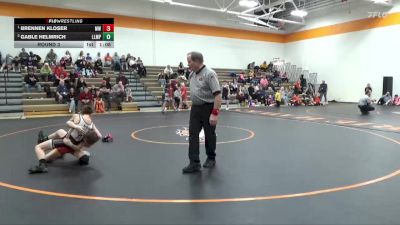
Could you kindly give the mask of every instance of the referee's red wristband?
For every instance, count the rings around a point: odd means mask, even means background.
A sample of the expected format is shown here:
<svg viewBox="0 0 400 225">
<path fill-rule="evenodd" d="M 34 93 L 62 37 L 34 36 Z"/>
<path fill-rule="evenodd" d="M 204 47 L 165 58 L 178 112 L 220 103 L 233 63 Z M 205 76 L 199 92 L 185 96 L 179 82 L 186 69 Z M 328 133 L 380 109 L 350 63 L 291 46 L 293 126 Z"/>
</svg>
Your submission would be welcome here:
<svg viewBox="0 0 400 225">
<path fill-rule="evenodd" d="M 219 109 L 214 108 L 211 113 L 213 115 L 218 116 L 219 114 Z"/>
</svg>

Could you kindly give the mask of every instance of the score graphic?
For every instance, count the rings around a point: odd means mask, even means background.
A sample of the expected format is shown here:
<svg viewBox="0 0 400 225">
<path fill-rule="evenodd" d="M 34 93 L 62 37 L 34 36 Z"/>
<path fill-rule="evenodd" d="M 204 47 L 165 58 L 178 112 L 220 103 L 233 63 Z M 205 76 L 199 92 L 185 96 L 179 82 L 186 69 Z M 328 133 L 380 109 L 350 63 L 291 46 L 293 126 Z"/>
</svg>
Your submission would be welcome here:
<svg viewBox="0 0 400 225">
<path fill-rule="evenodd" d="M 84 18 L 62 19 L 52 19 L 44 18 L 40 19 L 36 18 L 32 19 L 16 18 L 14 20 L 14 47 L 17 48 L 84 48 L 114 48 L 114 18 Z"/>
</svg>

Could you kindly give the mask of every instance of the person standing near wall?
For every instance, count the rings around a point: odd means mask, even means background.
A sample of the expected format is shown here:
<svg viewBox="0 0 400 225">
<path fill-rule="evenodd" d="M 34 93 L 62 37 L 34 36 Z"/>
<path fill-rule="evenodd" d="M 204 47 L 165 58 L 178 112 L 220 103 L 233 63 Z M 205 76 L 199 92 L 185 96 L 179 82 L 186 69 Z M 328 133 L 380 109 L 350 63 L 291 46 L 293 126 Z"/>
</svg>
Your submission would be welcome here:
<svg viewBox="0 0 400 225">
<path fill-rule="evenodd" d="M 322 100 L 323 96 L 324 98 L 324 104 L 327 104 L 328 103 L 327 96 L 328 86 L 323 79 L 322 82 L 320 86 L 319 85 L 319 89 L 318 91 L 321 97 L 321 102 Z"/>
<path fill-rule="evenodd" d="M 184 173 L 192 173 L 199 172 L 201 167 L 199 155 L 199 134 L 202 129 L 204 129 L 205 137 L 205 144 L 207 159 L 203 165 L 204 168 L 210 168 L 214 167 L 216 163 L 215 159 L 216 141 L 216 135 L 215 131 L 222 100 L 221 94 L 221 90 L 217 75 L 214 71 L 203 64 L 203 55 L 199 52 L 191 52 L 187 54 L 188 66 L 192 71 L 189 77 L 192 105 L 190 114 L 189 129 L 189 158 L 190 162 L 188 166 L 184 167 L 182 171 Z"/>
</svg>

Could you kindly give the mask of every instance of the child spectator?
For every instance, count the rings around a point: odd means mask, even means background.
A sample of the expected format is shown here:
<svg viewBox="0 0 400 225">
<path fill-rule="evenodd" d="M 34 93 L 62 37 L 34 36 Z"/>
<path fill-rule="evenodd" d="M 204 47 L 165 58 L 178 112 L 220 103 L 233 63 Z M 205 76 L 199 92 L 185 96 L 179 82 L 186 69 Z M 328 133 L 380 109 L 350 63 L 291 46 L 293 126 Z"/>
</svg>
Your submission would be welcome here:
<svg viewBox="0 0 400 225">
<path fill-rule="evenodd" d="M 182 101 L 182 105 L 181 103 L 182 108 L 186 108 L 184 109 L 188 108 L 187 100 L 188 98 L 187 88 L 184 82 L 182 82 L 181 85 L 181 91 Z"/>
<path fill-rule="evenodd" d="M 393 105 L 399 106 L 400 104 L 400 99 L 398 95 L 396 94 L 394 97 L 393 101 Z"/>
<path fill-rule="evenodd" d="M 112 64 L 112 60 L 113 60 L 111 56 L 110 57 L 110 53 L 107 53 L 105 57 L 104 58 L 104 66 L 106 67 L 110 67 Z"/>
<path fill-rule="evenodd" d="M 230 88 L 227 82 L 224 82 L 223 86 L 222 87 L 222 101 L 223 99 L 226 103 L 226 110 L 229 110 L 229 100 L 230 92 Z"/>
<path fill-rule="evenodd" d="M 105 105 L 103 100 L 102 99 L 101 92 L 98 90 L 97 89 L 95 96 L 95 112 L 98 113 L 103 113 L 105 112 L 104 108 L 105 110 Z"/>
<path fill-rule="evenodd" d="M 75 114 L 76 112 L 76 107 L 78 100 L 78 96 L 74 88 L 71 87 L 70 89 L 68 101 L 69 101 L 69 113 Z"/>
<path fill-rule="evenodd" d="M 291 105 L 297 106 L 301 105 L 301 97 L 300 99 L 299 95 L 295 94 L 294 93 L 290 101 Z"/>
<path fill-rule="evenodd" d="M 275 93 L 275 97 L 276 107 L 277 107 L 279 108 L 281 104 L 282 98 L 282 94 L 280 90 L 279 90 Z"/>
<path fill-rule="evenodd" d="M 83 93 L 80 93 L 79 97 L 78 108 L 79 112 L 81 112 L 83 106 L 88 106 L 93 109 L 93 95 L 90 93 L 88 88 L 86 86 Z"/>
</svg>

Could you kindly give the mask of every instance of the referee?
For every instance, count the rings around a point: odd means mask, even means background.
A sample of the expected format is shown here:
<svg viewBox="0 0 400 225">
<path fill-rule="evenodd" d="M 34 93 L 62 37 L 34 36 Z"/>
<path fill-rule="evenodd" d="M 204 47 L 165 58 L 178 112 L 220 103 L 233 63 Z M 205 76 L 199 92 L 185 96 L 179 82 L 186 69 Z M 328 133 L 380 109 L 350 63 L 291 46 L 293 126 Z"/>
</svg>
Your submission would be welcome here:
<svg viewBox="0 0 400 225">
<path fill-rule="evenodd" d="M 216 135 L 215 131 L 222 100 L 221 95 L 221 91 L 217 75 L 214 71 L 203 64 L 203 55 L 198 52 L 189 52 L 187 56 L 188 65 L 192 72 L 189 76 L 190 88 L 190 96 L 192 103 L 189 125 L 189 156 L 190 164 L 181 170 L 184 173 L 192 173 L 199 172 L 201 168 L 199 153 L 199 134 L 202 128 L 204 129 L 205 137 L 205 144 L 207 159 L 203 165 L 204 168 L 211 168 L 215 166 Z"/>
</svg>

